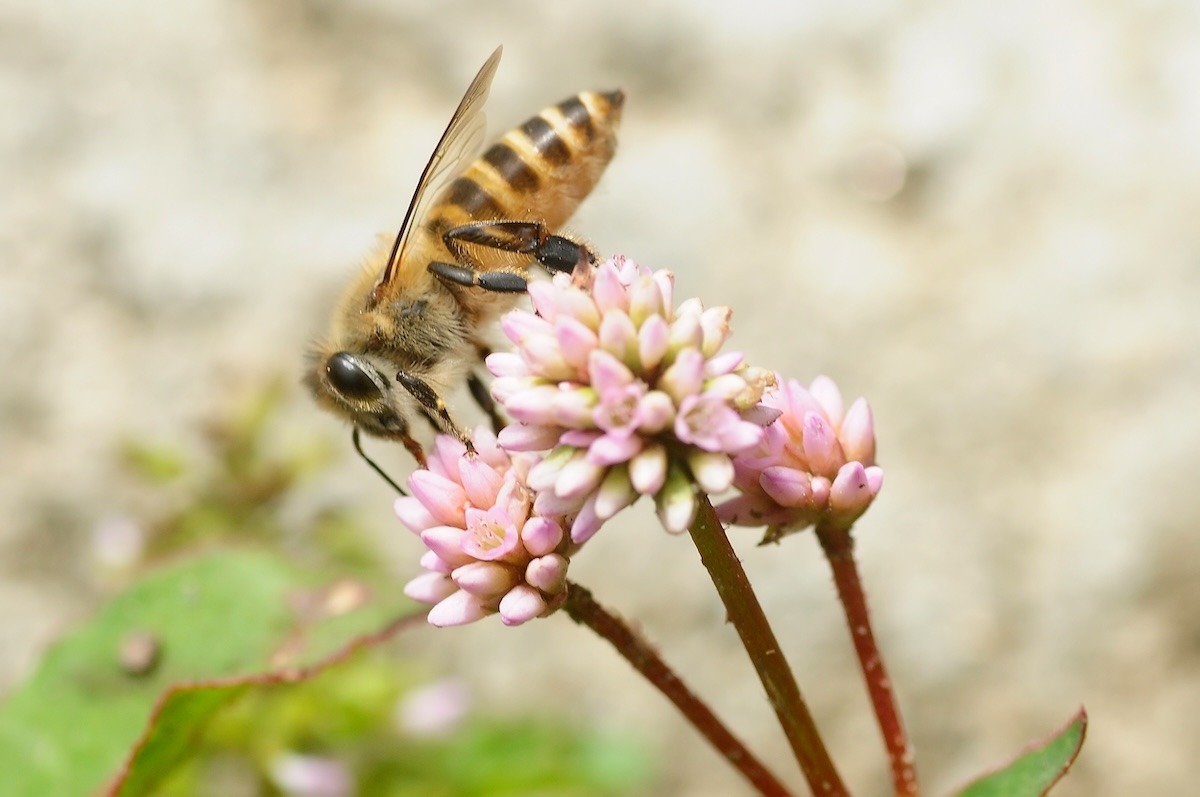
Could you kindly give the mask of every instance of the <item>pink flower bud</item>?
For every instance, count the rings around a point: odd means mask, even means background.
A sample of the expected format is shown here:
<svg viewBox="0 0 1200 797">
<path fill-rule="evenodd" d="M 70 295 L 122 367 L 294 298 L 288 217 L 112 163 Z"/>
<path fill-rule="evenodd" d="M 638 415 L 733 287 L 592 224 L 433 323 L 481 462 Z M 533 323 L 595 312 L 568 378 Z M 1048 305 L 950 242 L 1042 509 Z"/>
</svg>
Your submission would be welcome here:
<svg viewBox="0 0 1200 797">
<path fill-rule="evenodd" d="M 553 328 L 545 318 L 525 312 L 517 311 L 505 314 L 501 320 L 501 327 L 506 336 L 514 343 L 523 346 L 530 340 L 541 337 L 553 340 Z"/>
<path fill-rule="evenodd" d="M 503 623 L 510 626 L 519 625 L 541 616 L 546 611 L 547 606 L 545 601 L 535 588 L 523 584 L 515 587 L 501 599 L 498 608 Z"/>
<path fill-rule="evenodd" d="M 540 377 L 530 376 L 500 376 L 492 380 L 490 388 L 491 395 L 496 402 L 502 405 L 507 405 L 511 398 L 529 389 L 544 386 L 544 381 Z"/>
<path fill-rule="evenodd" d="M 589 354 L 588 371 L 591 387 L 600 395 L 635 385 L 635 377 L 628 367 L 609 351 L 598 349 Z"/>
<path fill-rule="evenodd" d="M 848 462 L 841 468 L 831 487 L 829 503 L 832 510 L 845 516 L 845 520 L 853 520 L 863 513 L 872 501 L 877 491 L 873 492 L 865 469 L 860 462 Z"/>
<path fill-rule="evenodd" d="M 452 570 L 452 566 L 445 562 L 433 551 L 427 550 L 420 558 L 419 563 L 424 569 L 445 575 L 449 575 Z"/>
<path fill-rule="evenodd" d="M 643 440 L 640 436 L 606 434 L 595 439 L 589 447 L 587 456 L 589 461 L 601 466 L 607 466 L 626 462 L 640 451 L 644 445 Z"/>
<path fill-rule="evenodd" d="M 735 372 L 744 361 L 744 354 L 735 351 L 717 354 L 707 361 L 704 372 L 704 376 L 710 379 Z"/>
<path fill-rule="evenodd" d="M 572 524 L 570 535 L 571 541 L 577 545 L 581 545 L 593 536 L 600 528 L 603 522 L 598 516 L 595 508 L 596 496 L 592 495 L 581 507 Z"/>
<path fill-rule="evenodd" d="M 676 314 L 675 320 L 671 323 L 668 339 L 668 352 L 678 352 L 685 349 L 695 349 L 699 355 L 703 341 L 703 334 L 698 313 L 682 313 L 682 306 Z"/>
<path fill-rule="evenodd" d="M 596 493 L 595 511 L 598 518 L 602 520 L 607 520 L 632 503 L 638 497 L 638 493 L 634 490 L 630 482 L 628 469 L 623 466 L 609 467 L 608 472 Z"/>
<path fill-rule="evenodd" d="M 717 398 L 724 402 L 729 403 L 747 389 L 746 381 L 736 374 L 725 374 L 707 380 L 704 384 L 703 391 L 704 395 Z"/>
<path fill-rule="evenodd" d="M 463 591 L 458 590 L 438 603 L 430 610 L 427 619 L 430 624 L 439 627 L 448 627 L 466 624 L 480 620 L 491 612 L 479 598 Z"/>
<path fill-rule="evenodd" d="M 467 454 L 458 460 L 458 470 L 461 483 L 469 501 L 476 506 L 486 506 L 494 503 L 498 494 L 503 481 L 500 475 L 493 467 L 482 461 L 479 456 Z"/>
<path fill-rule="evenodd" d="M 662 300 L 662 294 L 657 284 L 650 275 L 640 275 L 635 278 L 629 289 L 629 316 L 638 327 L 647 319 L 653 317 L 661 317 L 665 310 Z"/>
<path fill-rule="evenodd" d="M 533 490 L 537 492 L 552 490 L 556 483 L 563 468 L 573 460 L 582 456 L 577 450 L 568 446 L 560 446 L 531 468 L 526 477 L 526 484 Z"/>
<path fill-rule="evenodd" d="M 667 351 L 670 328 L 665 319 L 659 316 L 651 316 L 643 321 L 638 331 L 638 356 L 642 369 L 649 370 L 657 368 L 662 361 Z"/>
<path fill-rule="evenodd" d="M 638 424 L 638 429 L 641 433 L 649 435 L 657 434 L 670 426 L 675 418 L 675 404 L 667 394 L 659 390 L 652 390 L 642 397 L 639 407 Z"/>
<path fill-rule="evenodd" d="M 489 354 L 484 361 L 490 373 L 497 377 L 528 376 L 529 370 L 523 358 L 514 352 L 501 351 Z"/>
<path fill-rule="evenodd" d="M 563 359 L 579 372 L 587 366 L 588 358 L 592 351 L 596 349 L 599 344 L 599 339 L 595 332 L 579 320 L 568 316 L 561 316 L 556 320 L 555 327 L 556 335 L 562 354 Z"/>
<path fill-rule="evenodd" d="M 667 481 L 656 497 L 658 515 L 668 533 L 679 534 L 687 530 L 694 519 L 697 509 L 697 502 L 693 487 L 686 474 L 677 465 L 670 465 Z"/>
<path fill-rule="evenodd" d="M 529 561 L 525 573 L 525 582 L 546 594 L 555 594 L 562 591 L 565 586 L 568 566 L 568 559 L 555 553 Z"/>
<path fill-rule="evenodd" d="M 636 363 L 638 348 L 638 333 L 633 321 L 624 312 L 610 312 L 603 316 L 599 330 L 599 337 L 600 345 L 603 349 L 616 355 L 620 360 L 631 364 Z"/>
<path fill-rule="evenodd" d="M 561 391 L 556 386 L 544 385 L 529 388 L 513 395 L 503 404 L 514 420 L 533 425 L 551 422 L 552 408 Z"/>
<path fill-rule="evenodd" d="M 575 389 L 560 389 L 556 391 L 546 408 L 549 412 L 550 420 L 558 425 L 570 428 L 587 428 L 591 423 L 591 413 L 598 399 L 595 391 L 590 388 L 579 388 Z"/>
<path fill-rule="evenodd" d="M 465 529 L 446 526 L 436 526 L 425 530 L 421 535 L 422 542 L 442 560 L 452 567 L 457 567 L 469 562 L 472 558 L 462 551 L 462 541 Z"/>
<path fill-rule="evenodd" d="M 408 485 L 414 497 L 418 498 L 429 512 L 438 522 L 450 525 L 461 525 L 464 519 L 464 508 L 467 502 L 466 495 L 460 486 L 442 476 L 427 470 L 417 470 L 410 475 Z"/>
<path fill-rule="evenodd" d="M 686 399 L 697 395 L 702 385 L 704 359 L 697 348 L 686 348 L 678 352 L 675 360 L 659 379 L 657 387 L 671 397 L 677 405 Z"/>
<path fill-rule="evenodd" d="M 665 448 L 660 444 L 655 444 L 648 447 L 639 453 L 630 461 L 629 472 L 631 484 L 637 492 L 643 495 L 652 495 L 657 493 L 662 487 L 665 482 L 667 474 L 667 454 Z"/>
<path fill-rule="evenodd" d="M 552 283 L 535 281 L 528 285 L 527 292 L 532 304 L 538 315 L 551 322 L 556 320 L 560 299 L 558 292 Z"/>
<path fill-rule="evenodd" d="M 845 462 L 845 458 L 833 428 L 823 415 L 810 411 L 805 414 L 803 422 L 803 435 L 802 446 L 804 454 L 813 473 L 830 476 L 837 473 L 838 468 Z"/>
<path fill-rule="evenodd" d="M 843 401 L 840 391 L 831 378 L 822 375 L 814 379 L 808 391 L 821 407 L 825 415 L 835 428 L 841 425 L 843 417 Z"/>
<path fill-rule="evenodd" d="M 426 529 L 439 524 L 438 520 L 433 517 L 415 497 L 407 496 L 398 498 L 394 501 L 394 510 L 403 525 L 415 533 L 420 533 Z"/>
<path fill-rule="evenodd" d="M 622 283 L 618 270 L 603 263 L 597 270 L 592 288 L 592 298 L 602 317 L 615 313 L 626 314 L 629 307 L 629 301 L 626 285 Z"/>
<path fill-rule="evenodd" d="M 581 497 L 593 491 L 601 482 L 605 474 L 605 468 L 592 463 L 586 456 L 581 456 L 574 459 L 562 469 L 554 485 L 554 491 L 559 495 L 566 498 L 576 498 Z"/>
<path fill-rule="evenodd" d="M 732 311 L 729 307 L 718 306 L 702 311 L 700 318 L 700 324 L 702 332 L 702 338 L 701 349 L 705 357 L 713 357 L 725 343 L 729 335 L 729 321 L 732 315 Z"/>
<path fill-rule="evenodd" d="M 568 380 L 574 378 L 576 371 L 572 363 L 568 362 L 558 342 L 552 335 L 531 336 L 522 342 L 523 355 L 527 362 L 531 372 L 544 379 L 552 381 Z"/>
<path fill-rule="evenodd" d="M 556 310 L 558 314 L 577 319 L 586 326 L 594 331 L 599 329 L 601 314 L 591 296 L 583 290 L 571 287 L 565 287 L 565 282 L 560 280 L 555 282 L 555 287 L 558 291 L 557 298 L 558 306 Z M 547 283 L 536 283 L 542 285 Z"/>
<path fill-rule="evenodd" d="M 545 516 L 536 516 L 530 518 L 524 525 L 521 532 L 521 539 L 526 549 L 532 556 L 539 557 L 544 556 L 554 551 L 562 541 L 564 536 L 563 530 L 558 523 Z"/>
<path fill-rule="evenodd" d="M 710 494 L 723 492 L 730 487 L 734 474 L 734 469 L 729 456 L 723 453 L 716 453 L 694 450 L 687 453 L 687 460 L 688 464 L 697 483 L 704 491 Z"/>
<path fill-rule="evenodd" d="M 783 506 L 793 508 L 813 505 L 812 476 L 808 473 L 784 466 L 773 466 L 764 470 L 760 478 L 761 487 L 771 498 Z"/>
<path fill-rule="evenodd" d="M 519 574 L 510 567 L 496 562 L 474 561 L 454 570 L 451 577 L 460 589 L 485 600 L 499 598 L 519 582 Z"/>
<path fill-rule="evenodd" d="M 867 467 L 875 462 L 875 438 L 872 412 L 865 399 L 859 398 L 851 406 L 845 417 L 840 430 L 839 437 L 847 459 L 860 462 Z"/>
<path fill-rule="evenodd" d="M 671 317 L 673 304 L 674 280 L 674 273 L 667 271 L 654 271 L 651 276 L 658 286 L 662 296 L 663 305 L 665 309 L 664 315 L 667 321 L 672 321 Z"/>
<path fill-rule="evenodd" d="M 499 441 L 501 446 L 510 451 L 517 452 L 542 451 L 553 447 L 558 440 L 559 435 L 557 427 L 518 423 L 512 423 L 502 429 L 499 435 Z"/>
<path fill-rule="evenodd" d="M 418 576 L 410 580 L 404 587 L 404 594 L 410 598 L 421 603 L 430 604 L 436 604 L 457 591 L 457 585 L 448 577 L 440 573 L 430 572 Z"/>
</svg>

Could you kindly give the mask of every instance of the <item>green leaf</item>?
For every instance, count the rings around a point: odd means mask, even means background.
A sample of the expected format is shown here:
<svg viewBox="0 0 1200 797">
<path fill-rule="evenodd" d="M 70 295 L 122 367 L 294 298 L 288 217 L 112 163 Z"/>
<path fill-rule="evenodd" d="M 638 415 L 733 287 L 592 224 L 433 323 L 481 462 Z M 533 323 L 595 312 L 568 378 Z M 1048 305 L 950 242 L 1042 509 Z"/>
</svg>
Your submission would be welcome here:
<svg viewBox="0 0 1200 797">
<path fill-rule="evenodd" d="M 1066 774 L 1079 753 L 1086 734 L 1087 713 L 1081 708 L 1066 726 L 1046 739 L 1034 743 L 1009 763 L 973 782 L 957 793 L 957 797 L 1042 797 Z"/>
<path fill-rule="evenodd" d="M 363 646 L 377 642 L 414 618 L 395 619 L 409 603 L 396 588 L 387 600 L 375 600 L 367 586 L 349 580 L 329 585 L 266 554 L 241 551 L 210 554 L 151 574 L 103 607 L 93 620 L 51 648 L 33 677 L 13 694 L 0 711 L 0 763 L 5 795 L 37 797 L 96 793 L 119 770 L 125 772 L 109 793 L 123 795 L 145 794 L 187 754 L 190 741 L 212 715 L 251 685 L 304 680 Z"/>
</svg>

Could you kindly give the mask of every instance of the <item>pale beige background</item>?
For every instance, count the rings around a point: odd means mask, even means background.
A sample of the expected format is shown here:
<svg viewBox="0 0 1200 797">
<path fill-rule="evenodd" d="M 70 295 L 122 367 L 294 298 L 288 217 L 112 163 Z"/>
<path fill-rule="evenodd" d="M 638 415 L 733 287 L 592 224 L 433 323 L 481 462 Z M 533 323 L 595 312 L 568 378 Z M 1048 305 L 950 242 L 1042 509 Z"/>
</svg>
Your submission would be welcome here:
<svg viewBox="0 0 1200 797">
<path fill-rule="evenodd" d="M 629 97 L 619 156 L 574 226 L 599 247 L 677 272 L 680 293 L 735 307 L 735 343 L 753 359 L 806 380 L 823 371 L 876 408 L 886 489 L 859 531 L 862 566 L 930 794 L 937 794 L 1059 723 L 1082 701 L 1093 717 L 1087 750 L 1060 795 L 1186 794 L 1200 753 L 1200 493 L 1194 487 L 1200 424 L 1200 5 L 1175 2 L 775 2 L 454 3 L 258 0 L 0 2 L 0 453 L 0 682 L 10 684 L 31 668 L 39 649 L 88 611 L 98 586 L 89 561 L 92 528 L 134 501 L 114 480 L 112 450 L 124 434 L 181 442 L 223 395 L 271 373 L 299 371 L 300 352 L 374 234 L 397 223 L 419 169 L 466 82 L 496 43 L 507 49 L 490 101 L 496 131 L 581 88 L 624 87 Z M 667 757 L 670 794 L 744 794 L 736 776 L 599 642 L 558 618 L 514 632 L 493 623 L 414 637 L 408 644 L 465 677 L 491 705 L 553 702 L 607 728 L 633 728 Z M 667 538 L 643 505 L 594 541 L 573 572 L 645 629 L 751 741 L 798 783 L 756 683 L 685 539 Z M 847 779 L 861 795 L 886 793 L 886 772 L 824 564 L 810 538 L 761 551 L 744 536 L 743 554 Z M 416 543 L 389 518 L 389 491 L 349 456 L 310 499 L 352 498 L 370 509 L 401 573 L 415 571 Z M 343 431 L 295 393 L 287 411 L 298 429 L 340 441 Z M 896 154 L 907 163 L 901 193 L 884 200 Z"/>
</svg>

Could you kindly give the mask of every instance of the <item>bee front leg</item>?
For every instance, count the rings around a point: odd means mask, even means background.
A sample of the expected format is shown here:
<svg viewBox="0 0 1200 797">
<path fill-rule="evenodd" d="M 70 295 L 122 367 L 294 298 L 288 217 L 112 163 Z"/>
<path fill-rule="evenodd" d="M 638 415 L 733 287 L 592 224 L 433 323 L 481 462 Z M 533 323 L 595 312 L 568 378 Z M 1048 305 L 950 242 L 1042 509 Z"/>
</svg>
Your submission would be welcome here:
<svg viewBox="0 0 1200 797">
<path fill-rule="evenodd" d="M 474 453 L 474 448 L 469 435 L 456 424 L 451 417 L 445 403 L 432 387 L 422 379 L 404 371 L 399 371 L 396 379 L 417 401 L 420 405 L 438 419 L 438 424 L 446 433 L 454 435 L 464 444 L 469 452 Z"/>
<path fill-rule="evenodd" d="M 465 248 L 469 245 L 481 246 L 503 251 L 532 255 L 543 267 L 552 272 L 571 273 L 577 265 L 595 262 L 595 257 L 588 247 L 563 236 L 551 234 L 543 222 L 510 220 L 473 222 L 452 228 L 444 233 L 443 241 L 459 262 L 474 262 Z"/>
</svg>

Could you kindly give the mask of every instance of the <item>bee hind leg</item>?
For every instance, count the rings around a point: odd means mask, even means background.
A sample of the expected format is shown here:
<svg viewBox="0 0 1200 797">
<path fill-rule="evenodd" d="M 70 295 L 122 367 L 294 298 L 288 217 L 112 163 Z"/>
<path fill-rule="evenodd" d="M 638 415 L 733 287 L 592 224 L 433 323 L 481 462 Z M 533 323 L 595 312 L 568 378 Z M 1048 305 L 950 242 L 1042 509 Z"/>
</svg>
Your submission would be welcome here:
<svg viewBox="0 0 1200 797">
<path fill-rule="evenodd" d="M 465 247 L 475 245 L 515 253 L 532 255 L 543 267 L 552 272 L 570 273 L 580 264 L 595 262 L 595 257 L 588 247 L 563 236 L 551 234 L 544 223 L 535 221 L 502 220 L 473 222 L 452 228 L 444 233 L 443 239 L 448 248 L 460 262 L 473 262 Z"/>
<path fill-rule="evenodd" d="M 488 388 L 478 374 L 472 372 L 468 378 L 468 388 L 473 398 L 482 411 L 488 416 L 491 427 L 495 433 L 499 434 L 506 424 L 489 392 Z"/>
<path fill-rule="evenodd" d="M 441 430 L 458 438 L 466 447 L 469 452 L 474 453 L 474 448 L 469 435 L 454 422 L 443 400 L 431 386 L 423 380 L 404 371 L 399 371 L 396 377 L 397 381 L 412 395 L 421 406 L 437 419 L 437 425 Z"/>
</svg>

